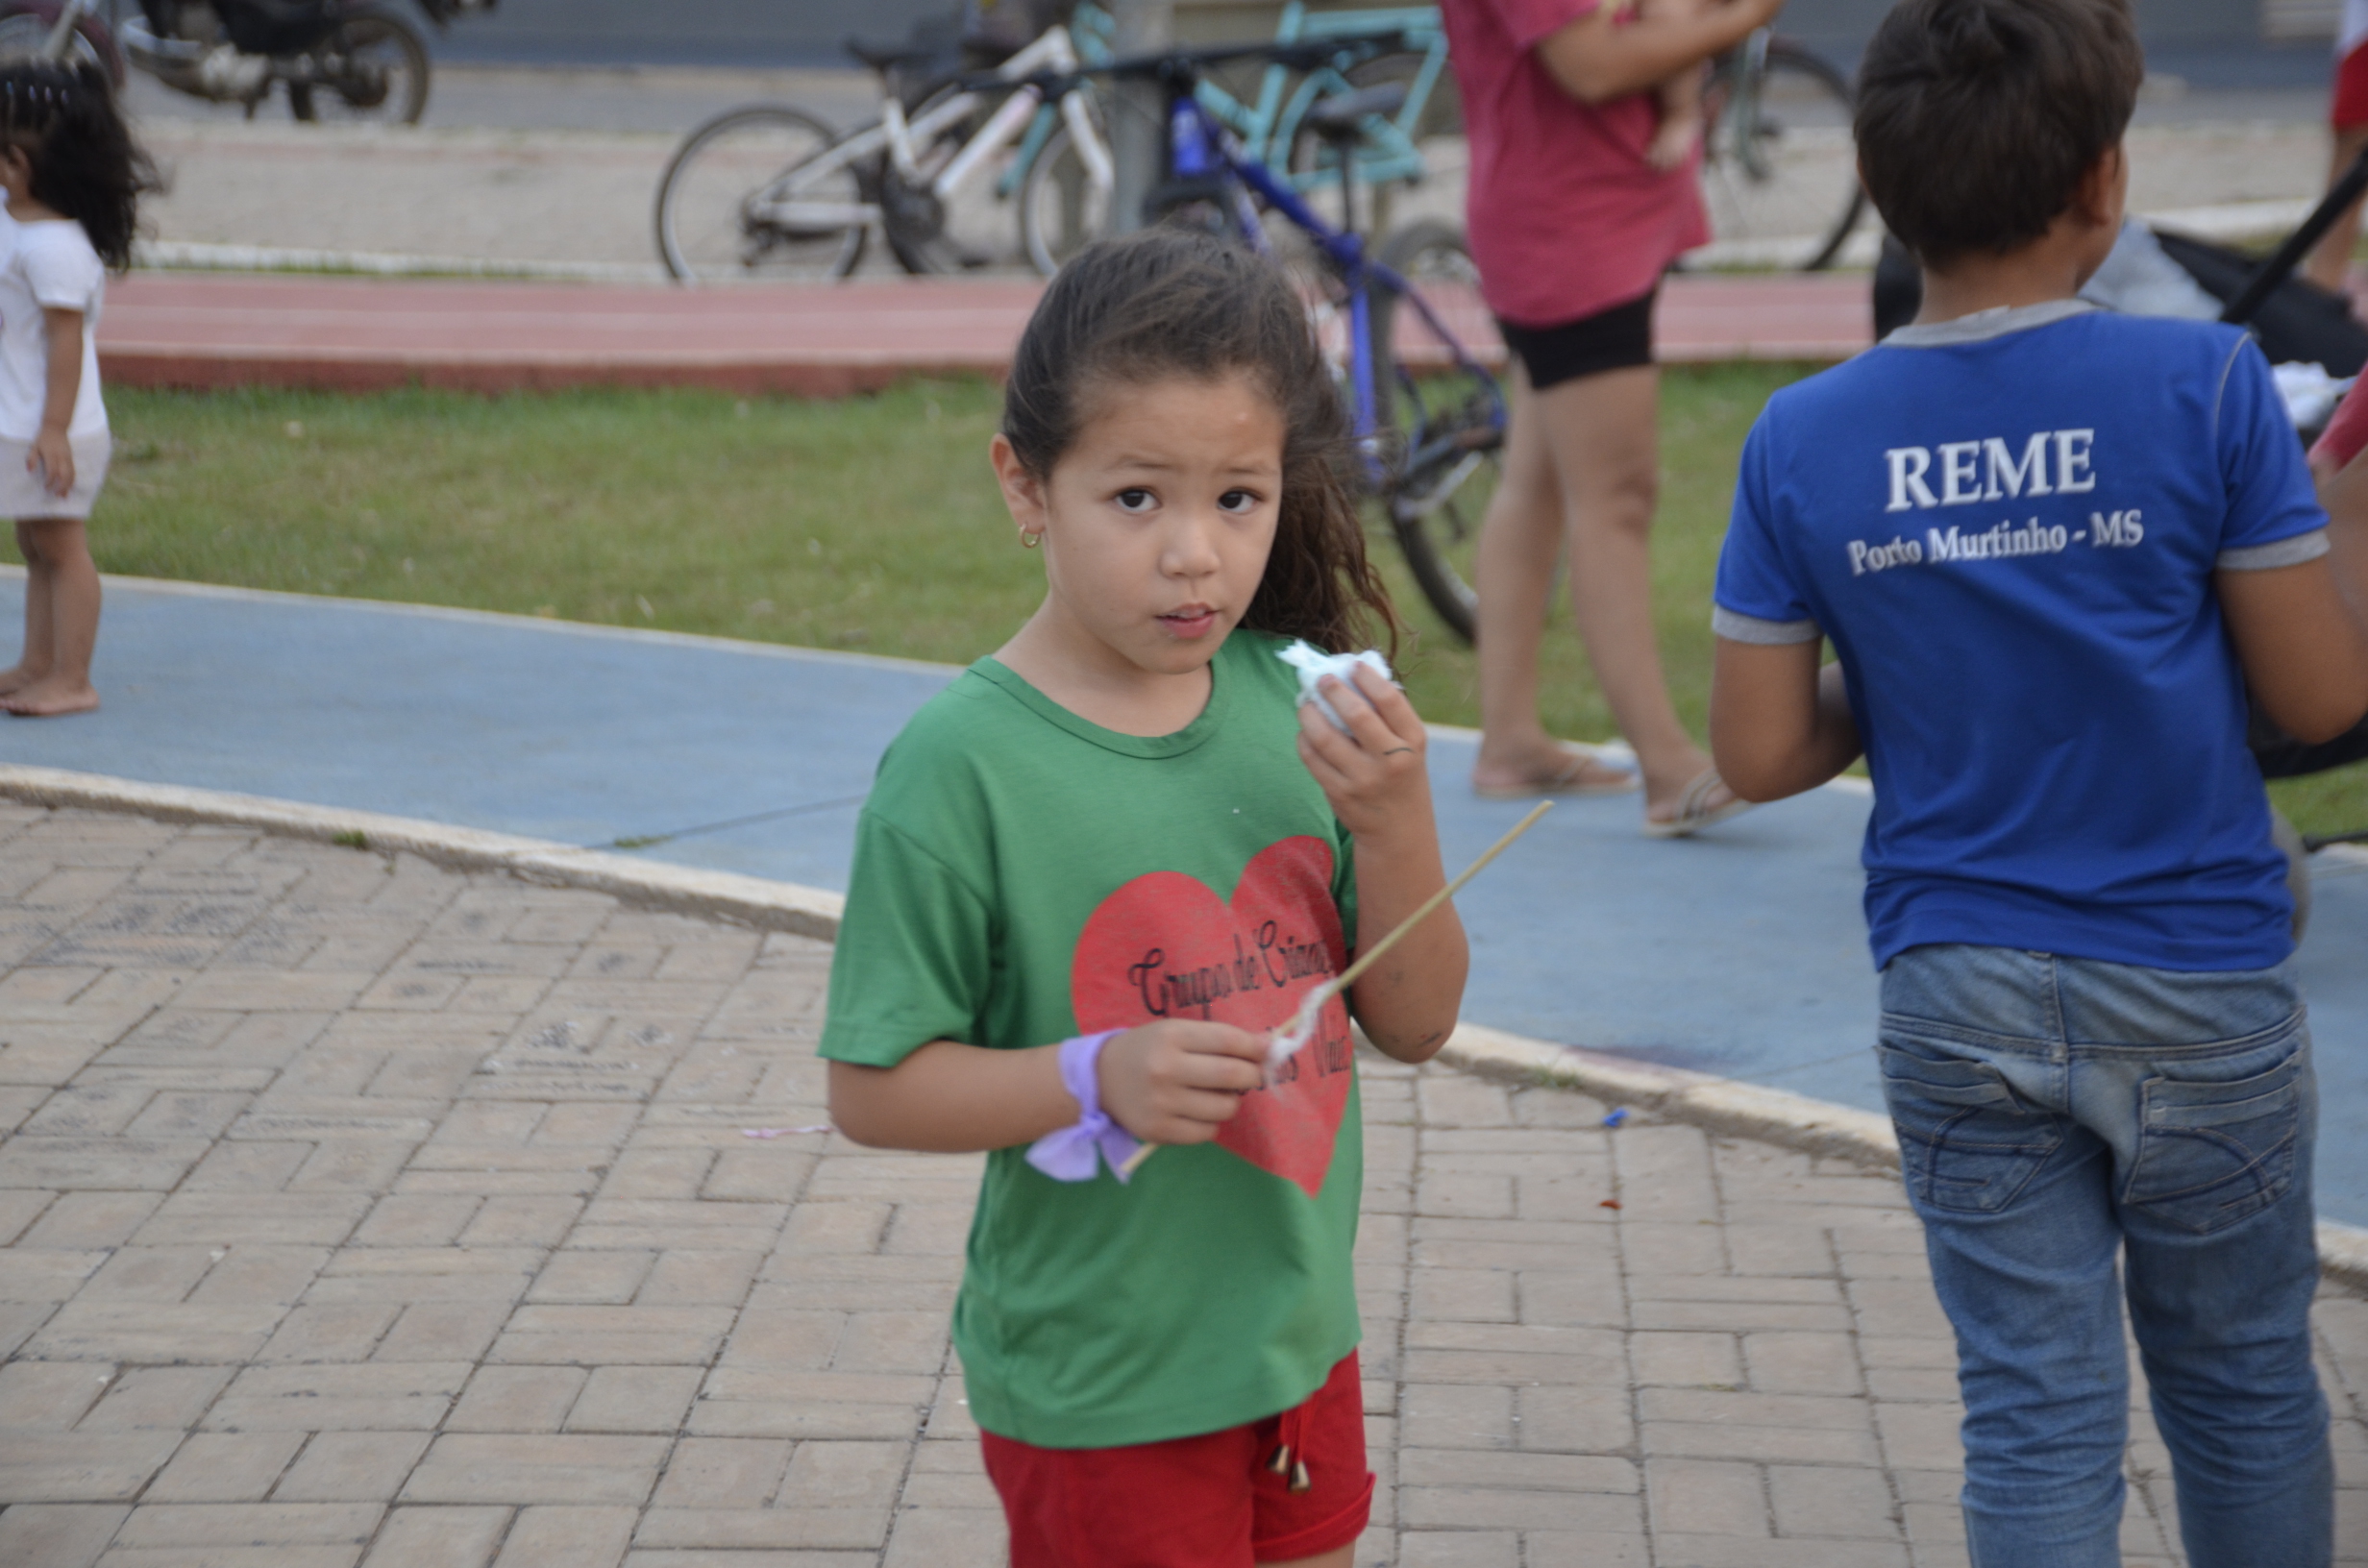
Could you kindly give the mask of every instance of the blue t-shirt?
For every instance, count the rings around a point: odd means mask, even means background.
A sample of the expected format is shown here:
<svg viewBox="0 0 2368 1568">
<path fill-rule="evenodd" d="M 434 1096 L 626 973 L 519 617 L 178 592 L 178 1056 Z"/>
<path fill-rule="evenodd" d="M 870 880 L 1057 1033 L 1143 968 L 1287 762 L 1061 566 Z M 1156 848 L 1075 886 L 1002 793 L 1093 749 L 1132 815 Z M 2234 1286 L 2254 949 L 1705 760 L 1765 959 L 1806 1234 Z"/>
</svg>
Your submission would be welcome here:
<svg viewBox="0 0 2368 1568">
<path fill-rule="evenodd" d="M 1876 788 L 1863 851 L 1866 909 L 1876 965 L 1917 943 L 1971 942 L 2189 971 L 2269 968 L 2291 952 L 2286 864 L 2271 841 L 2262 777 L 2247 747 L 2244 686 L 2212 585 L 2215 571 L 2285 567 L 2326 551 L 2325 519 L 2265 360 L 2241 331 L 2213 324 L 2112 315 L 2068 300 L 1903 330 L 1860 357 L 1775 394 L 1747 441 L 1715 587 L 1715 630 L 1734 641 L 1833 641 Z"/>
</svg>

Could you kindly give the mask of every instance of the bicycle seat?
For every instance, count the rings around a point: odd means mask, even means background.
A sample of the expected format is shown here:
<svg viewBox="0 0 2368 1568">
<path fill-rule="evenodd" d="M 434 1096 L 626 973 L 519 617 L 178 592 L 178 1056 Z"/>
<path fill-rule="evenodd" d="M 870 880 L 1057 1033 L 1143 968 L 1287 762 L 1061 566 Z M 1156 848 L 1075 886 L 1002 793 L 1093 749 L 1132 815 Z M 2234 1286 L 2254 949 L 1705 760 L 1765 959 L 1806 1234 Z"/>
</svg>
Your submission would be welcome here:
<svg viewBox="0 0 2368 1568">
<path fill-rule="evenodd" d="M 1401 82 L 1389 82 L 1320 99 L 1306 112 L 1302 123 L 1313 133 L 1328 140 L 1353 141 L 1360 134 L 1363 121 L 1371 116 L 1394 117 L 1403 107 L 1407 98 L 1407 85 Z"/>
</svg>

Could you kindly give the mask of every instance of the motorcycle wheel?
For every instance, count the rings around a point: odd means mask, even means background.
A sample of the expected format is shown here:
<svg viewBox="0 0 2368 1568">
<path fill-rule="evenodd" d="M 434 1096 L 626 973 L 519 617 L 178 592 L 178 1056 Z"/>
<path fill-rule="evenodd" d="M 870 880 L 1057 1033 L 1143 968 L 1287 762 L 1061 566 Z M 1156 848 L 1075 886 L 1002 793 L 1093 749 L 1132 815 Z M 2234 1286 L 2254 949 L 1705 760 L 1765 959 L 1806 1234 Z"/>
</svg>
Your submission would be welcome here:
<svg viewBox="0 0 2368 1568">
<path fill-rule="evenodd" d="M 0 6 L 0 61 L 37 58 L 42 53 L 62 9 L 54 0 L 15 0 Z M 92 15 L 78 18 L 69 44 L 72 60 L 99 65 L 118 90 L 124 86 L 126 69 L 123 58 L 108 27 Z"/>
<path fill-rule="evenodd" d="M 374 8 L 351 10 L 324 41 L 306 53 L 323 80 L 288 83 L 290 110 L 297 121 L 368 121 L 415 125 L 423 115 L 429 95 L 430 62 L 426 44 L 417 32 L 396 14 Z"/>
</svg>

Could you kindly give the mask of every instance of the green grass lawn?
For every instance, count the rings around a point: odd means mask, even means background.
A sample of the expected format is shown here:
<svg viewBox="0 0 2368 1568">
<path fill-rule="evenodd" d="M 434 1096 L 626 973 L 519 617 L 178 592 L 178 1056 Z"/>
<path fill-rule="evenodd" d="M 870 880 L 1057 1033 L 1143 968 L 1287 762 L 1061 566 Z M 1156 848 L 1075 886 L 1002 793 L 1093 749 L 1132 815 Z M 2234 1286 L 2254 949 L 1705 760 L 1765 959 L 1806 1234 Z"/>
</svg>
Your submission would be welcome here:
<svg viewBox="0 0 2368 1568">
<path fill-rule="evenodd" d="M 204 396 L 111 391 L 118 455 L 90 534 L 102 569 L 111 573 L 481 608 L 960 662 L 993 649 L 1031 611 L 1042 590 L 1038 558 L 1019 550 L 984 460 L 999 393 L 980 382 L 926 382 L 837 403 L 735 399 L 700 393 L 578 393 L 488 400 L 420 392 L 357 397 L 269 392 Z M 1711 666 L 1708 594 L 1742 437 L 1769 393 L 1803 373 L 1800 367 L 1739 364 L 1671 371 L 1664 385 L 1665 490 L 1654 561 L 1657 620 L 1678 711 L 1700 732 Z M 1423 606 L 1387 542 L 1377 546 L 1414 635 L 1400 660 L 1420 711 L 1437 723 L 1477 723 L 1473 658 Z M 1545 663 L 1549 725 L 1573 738 L 1609 738 L 1612 721 L 1560 616 Z M 2307 832 L 2368 827 L 2368 767 L 2276 787 L 2281 802 Z"/>
</svg>

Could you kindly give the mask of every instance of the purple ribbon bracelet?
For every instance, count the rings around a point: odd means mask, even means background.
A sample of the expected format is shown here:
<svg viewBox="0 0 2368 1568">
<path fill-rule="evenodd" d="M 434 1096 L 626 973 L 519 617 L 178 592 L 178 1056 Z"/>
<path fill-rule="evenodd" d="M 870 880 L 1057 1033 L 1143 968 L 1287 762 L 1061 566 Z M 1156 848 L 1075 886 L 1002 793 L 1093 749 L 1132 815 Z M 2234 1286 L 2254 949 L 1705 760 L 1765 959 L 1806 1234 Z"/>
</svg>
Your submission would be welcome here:
<svg viewBox="0 0 2368 1568">
<path fill-rule="evenodd" d="M 1122 1184 L 1129 1179 L 1124 1165 L 1142 1146 L 1140 1141 L 1110 1118 L 1099 1107 L 1098 1063 L 1102 1047 L 1120 1031 L 1112 1030 L 1065 1040 L 1059 1050 L 1059 1067 L 1063 1083 L 1082 1111 L 1078 1121 L 1034 1140 L 1025 1157 L 1028 1164 L 1054 1180 L 1073 1183 L 1095 1180 L 1104 1161 Z"/>
</svg>

